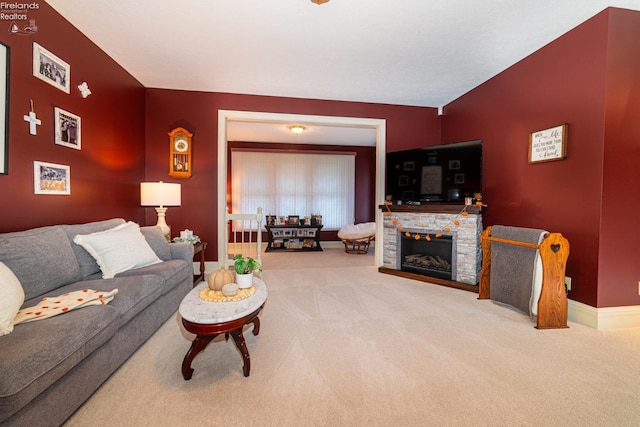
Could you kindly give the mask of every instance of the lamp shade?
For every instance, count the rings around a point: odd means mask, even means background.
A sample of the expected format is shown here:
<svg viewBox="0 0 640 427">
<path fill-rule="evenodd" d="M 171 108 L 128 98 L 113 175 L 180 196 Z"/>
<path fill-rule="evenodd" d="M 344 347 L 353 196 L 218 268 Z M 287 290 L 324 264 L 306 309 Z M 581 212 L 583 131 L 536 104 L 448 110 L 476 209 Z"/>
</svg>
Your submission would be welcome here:
<svg viewBox="0 0 640 427">
<path fill-rule="evenodd" d="M 181 185 L 176 183 L 165 183 L 161 182 L 142 182 L 140 186 L 141 206 L 180 206 L 181 202 Z"/>
</svg>

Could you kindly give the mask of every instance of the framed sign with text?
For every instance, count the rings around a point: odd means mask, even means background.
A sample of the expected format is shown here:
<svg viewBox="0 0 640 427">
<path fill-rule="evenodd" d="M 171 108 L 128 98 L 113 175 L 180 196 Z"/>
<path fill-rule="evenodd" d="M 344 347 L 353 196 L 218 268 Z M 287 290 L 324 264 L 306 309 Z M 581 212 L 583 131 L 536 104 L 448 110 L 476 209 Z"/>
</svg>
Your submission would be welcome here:
<svg viewBox="0 0 640 427">
<path fill-rule="evenodd" d="M 567 124 L 563 124 L 555 127 L 531 133 L 529 140 L 529 163 L 534 163 L 566 159 L 567 131 Z"/>
</svg>

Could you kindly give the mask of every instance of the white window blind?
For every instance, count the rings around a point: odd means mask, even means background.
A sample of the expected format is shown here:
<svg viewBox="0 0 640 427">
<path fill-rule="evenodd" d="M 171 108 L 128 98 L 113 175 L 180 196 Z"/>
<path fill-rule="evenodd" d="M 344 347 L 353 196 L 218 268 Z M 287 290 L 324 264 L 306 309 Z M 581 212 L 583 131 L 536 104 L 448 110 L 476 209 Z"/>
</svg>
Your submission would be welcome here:
<svg viewBox="0 0 640 427">
<path fill-rule="evenodd" d="M 339 229 L 354 222 L 355 153 L 337 154 L 322 154 L 238 151 L 233 150 L 231 155 L 232 183 L 232 212 L 237 213 L 256 212 L 257 207 L 262 207 L 264 215 L 276 215 L 280 216 L 297 215 L 301 217 L 317 214 L 322 215 L 323 229 Z"/>
</svg>

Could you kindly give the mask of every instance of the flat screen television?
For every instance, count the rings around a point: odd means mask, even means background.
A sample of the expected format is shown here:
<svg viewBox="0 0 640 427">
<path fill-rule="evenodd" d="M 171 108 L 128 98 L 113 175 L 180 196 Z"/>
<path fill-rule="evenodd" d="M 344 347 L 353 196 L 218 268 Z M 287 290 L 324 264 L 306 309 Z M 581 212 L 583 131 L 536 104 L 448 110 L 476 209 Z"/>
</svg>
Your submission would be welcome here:
<svg viewBox="0 0 640 427">
<path fill-rule="evenodd" d="M 458 202 L 463 201 L 465 197 L 473 197 L 478 193 L 482 193 L 482 141 L 476 140 L 439 146 L 435 146 L 387 153 L 386 158 L 386 197 L 388 201 L 406 203 L 423 202 Z"/>
</svg>

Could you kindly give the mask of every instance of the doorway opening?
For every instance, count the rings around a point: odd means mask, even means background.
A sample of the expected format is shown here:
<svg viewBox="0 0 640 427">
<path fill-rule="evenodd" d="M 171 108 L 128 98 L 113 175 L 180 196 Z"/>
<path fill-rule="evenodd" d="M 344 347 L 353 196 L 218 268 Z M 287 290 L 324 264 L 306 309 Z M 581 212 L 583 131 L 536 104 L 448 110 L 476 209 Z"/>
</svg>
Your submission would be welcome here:
<svg viewBox="0 0 640 427">
<path fill-rule="evenodd" d="M 227 124 L 231 121 L 286 123 L 296 122 L 329 126 L 354 127 L 368 127 L 376 130 L 375 205 L 384 204 L 386 139 L 386 120 L 380 119 L 341 117 L 257 112 L 225 110 L 218 110 L 218 171 L 217 175 L 218 183 L 217 187 L 218 197 L 218 236 L 223 236 L 226 225 L 224 212 L 227 206 Z M 383 245 L 382 226 L 382 212 L 376 208 L 376 234 L 375 257 L 377 267 L 382 266 L 382 249 Z M 225 242 L 218 238 L 218 257 L 222 257 L 225 252 Z"/>
</svg>

